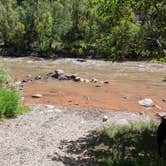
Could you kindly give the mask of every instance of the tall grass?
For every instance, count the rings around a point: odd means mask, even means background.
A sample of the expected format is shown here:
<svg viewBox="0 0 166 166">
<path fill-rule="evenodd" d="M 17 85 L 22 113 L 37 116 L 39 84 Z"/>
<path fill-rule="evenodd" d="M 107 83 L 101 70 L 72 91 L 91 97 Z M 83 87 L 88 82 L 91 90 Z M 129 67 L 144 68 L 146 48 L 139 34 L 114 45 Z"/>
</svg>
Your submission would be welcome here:
<svg viewBox="0 0 166 166">
<path fill-rule="evenodd" d="M 0 119 L 7 117 L 7 118 L 11 117 L 15 117 L 16 115 L 21 113 L 27 110 L 28 110 L 26 106 L 21 105 L 20 100 L 21 97 L 19 91 L 15 88 L 14 87 L 12 80 L 8 71 L 7 68 L 1 65 L 0 68 Z"/>
<path fill-rule="evenodd" d="M 166 160 L 162 159 L 159 158 L 156 137 L 156 132 L 158 124 L 157 122 L 153 121 L 152 121 L 148 123 L 138 122 L 140 123 L 134 123 L 129 126 L 112 126 L 108 128 L 106 128 L 102 134 L 101 134 L 97 143 L 99 147 L 104 144 L 107 148 L 104 150 L 99 148 L 95 151 L 95 155 L 97 159 L 98 163 L 98 165 L 105 166 L 166 166 Z M 164 154 L 166 154 L 165 152 L 164 150 Z"/>
</svg>

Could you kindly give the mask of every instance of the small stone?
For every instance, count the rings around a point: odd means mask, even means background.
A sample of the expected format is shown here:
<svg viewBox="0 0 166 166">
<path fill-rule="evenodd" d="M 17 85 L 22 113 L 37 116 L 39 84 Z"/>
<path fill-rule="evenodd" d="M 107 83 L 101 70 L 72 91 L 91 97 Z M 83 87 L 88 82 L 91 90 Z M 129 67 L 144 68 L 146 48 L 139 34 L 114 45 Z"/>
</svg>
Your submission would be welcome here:
<svg viewBox="0 0 166 166">
<path fill-rule="evenodd" d="M 87 79 L 84 79 L 85 84 L 86 83 L 87 83 L 91 82 Z"/>
<path fill-rule="evenodd" d="M 98 82 L 98 80 L 94 78 L 90 81 L 96 83 Z"/>
<path fill-rule="evenodd" d="M 109 81 L 104 81 L 104 84 L 109 84 Z"/>
<path fill-rule="evenodd" d="M 33 75 L 29 74 L 25 77 L 30 78 L 32 78 L 32 76 Z"/>
<path fill-rule="evenodd" d="M 104 115 L 103 118 L 103 122 L 106 122 L 108 120 L 108 116 Z"/>
<path fill-rule="evenodd" d="M 71 77 L 71 79 L 76 80 L 74 79 L 78 76 L 75 74 L 73 74 L 69 77 Z"/>
<path fill-rule="evenodd" d="M 32 97 L 35 98 L 40 98 L 44 96 L 40 94 L 39 94 L 33 94 Z"/>
<path fill-rule="evenodd" d="M 80 82 L 84 82 L 84 79 L 82 78 L 80 78 Z"/>
<path fill-rule="evenodd" d="M 17 81 L 16 80 L 15 85 L 19 85 L 22 84 L 22 81 Z"/>
<path fill-rule="evenodd" d="M 77 77 L 73 80 L 77 82 L 80 81 L 81 78 L 79 77 Z"/>
<path fill-rule="evenodd" d="M 34 78 L 36 80 L 41 80 L 41 76 L 39 75 Z"/>
</svg>

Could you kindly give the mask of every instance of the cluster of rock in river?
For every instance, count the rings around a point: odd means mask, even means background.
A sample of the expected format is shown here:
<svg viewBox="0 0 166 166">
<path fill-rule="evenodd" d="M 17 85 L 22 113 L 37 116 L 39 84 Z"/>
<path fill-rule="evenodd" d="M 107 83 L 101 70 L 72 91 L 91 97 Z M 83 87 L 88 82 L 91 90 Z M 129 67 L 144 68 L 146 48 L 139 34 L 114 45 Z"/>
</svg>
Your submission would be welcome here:
<svg viewBox="0 0 166 166">
<path fill-rule="evenodd" d="M 47 75 L 42 77 L 43 76 L 37 75 L 39 76 L 32 77 L 32 75 L 30 74 L 27 75 L 26 79 L 25 79 L 21 81 L 16 81 L 15 84 L 19 86 L 19 87 L 21 91 L 25 83 L 31 82 L 37 80 L 42 80 L 46 81 L 52 79 L 61 80 L 59 81 L 66 80 L 70 80 L 75 82 L 79 82 L 90 83 L 88 82 L 96 83 L 105 84 L 109 84 L 109 82 L 107 81 L 100 81 L 95 78 L 93 78 L 89 80 L 90 79 L 85 79 L 76 75 L 77 74 L 68 74 L 66 73 L 62 70 L 59 69 L 49 73 Z"/>
</svg>

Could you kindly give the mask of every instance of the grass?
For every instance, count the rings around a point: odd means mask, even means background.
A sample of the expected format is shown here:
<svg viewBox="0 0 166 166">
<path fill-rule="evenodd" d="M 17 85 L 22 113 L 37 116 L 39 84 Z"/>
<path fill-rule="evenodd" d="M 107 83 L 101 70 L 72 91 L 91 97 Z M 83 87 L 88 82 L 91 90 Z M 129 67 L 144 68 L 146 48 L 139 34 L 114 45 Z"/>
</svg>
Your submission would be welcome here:
<svg viewBox="0 0 166 166">
<path fill-rule="evenodd" d="M 14 89 L 8 88 L 0 88 L 0 116 L 1 120 L 3 118 L 9 118 L 17 116 L 18 114 L 22 114 L 24 112 L 28 110 L 28 108 L 20 103 L 20 95 L 18 91 Z"/>
<path fill-rule="evenodd" d="M 98 165 L 105 166 L 165 166 L 166 164 L 166 160 L 164 159 L 160 159 L 158 155 L 157 147 L 156 134 L 158 123 L 154 121 L 152 121 L 148 123 L 138 122 L 140 123 L 134 123 L 129 126 L 112 126 L 104 130 L 99 137 L 93 149 L 93 152 L 97 161 Z M 166 154 L 165 152 L 164 150 L 164 154 Z"/>
<path fill-rule="evenodd" d="M 21 104 L 20 100 L 21 98 L 19 91 L 15 88 L 12 80 L 7 69 L 3 66 L 1 64 L 0 69 L 0 119 L 7 118 L 16 117 L 18 115 L 23 113 L 24 112 L 28 111 L 28 107 L 25 106 Z"/>
</svg>

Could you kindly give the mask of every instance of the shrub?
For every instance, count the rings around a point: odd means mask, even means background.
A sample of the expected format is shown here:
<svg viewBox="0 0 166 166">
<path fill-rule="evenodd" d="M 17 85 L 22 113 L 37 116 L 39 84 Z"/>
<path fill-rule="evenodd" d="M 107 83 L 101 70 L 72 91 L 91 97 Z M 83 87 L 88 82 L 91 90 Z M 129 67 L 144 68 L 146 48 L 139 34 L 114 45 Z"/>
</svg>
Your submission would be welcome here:
<svg viewBox="0 0 166 166">
<path fill-rule="evenodd" d="M 17 115 L 18 107 L 20 103 L 19 104 L 20 97 L 19 93 L 16 90 L 12 89 L 3 88 L 1 89 L 0 90 L 0 118 L 7 117 L 13 117 Z"/>
</svg>

